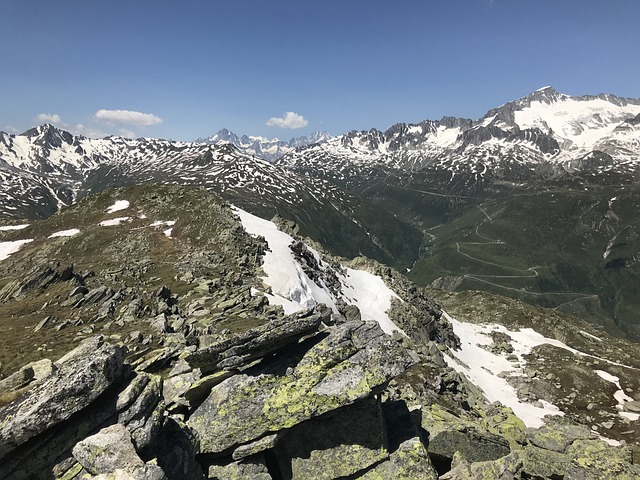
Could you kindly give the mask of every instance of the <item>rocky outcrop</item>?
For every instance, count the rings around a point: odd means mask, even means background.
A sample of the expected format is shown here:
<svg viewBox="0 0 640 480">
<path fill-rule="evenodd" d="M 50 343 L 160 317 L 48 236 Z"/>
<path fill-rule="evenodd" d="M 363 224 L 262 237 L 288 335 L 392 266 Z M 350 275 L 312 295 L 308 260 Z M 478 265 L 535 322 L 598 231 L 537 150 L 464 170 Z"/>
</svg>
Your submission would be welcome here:
<svg viewBox="0 0 640 480">
<path fill-rule="evenodd" d="M 220 454 L 231 447 L 252 441 L 265 434 L 289 428 L 302 422 L 348 405 L 372 395 L 380 390 L 392 378 L 403 372 L 411 361 L 396 343 L 384 334 L 377 325 L 361 322 L 341 325 L 330 329 L 328 333 L 311 339 L 269 364 L 261 365 L 232 377 L 213 387 L 210 395 L 186 423 L 198 433 L 201 443 L 201 451 Z M 242 413 L 238 413 L 238 405 L 242 405 Z"/>
</svg>

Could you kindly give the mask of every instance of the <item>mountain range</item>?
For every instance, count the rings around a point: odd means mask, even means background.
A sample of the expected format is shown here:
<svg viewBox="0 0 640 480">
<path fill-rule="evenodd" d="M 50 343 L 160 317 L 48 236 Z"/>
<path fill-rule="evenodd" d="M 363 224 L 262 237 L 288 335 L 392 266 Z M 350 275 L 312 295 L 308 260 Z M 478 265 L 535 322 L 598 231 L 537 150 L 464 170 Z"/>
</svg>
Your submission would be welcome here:
<svg viewBox="0 0 640 480">
<path fill-rule="evenodd" d="M 112 137 L 92 139 L 72 135 L 47 124 L 18 135 L 0 133 L 0 218 L 43 218 L 95 191 L 147 182 L 180 184 L 209 188 L 254 213 L 269 217 L 276 215 L 296 221 L 301 233 L 323 243 L 331 252 L 348 257 L 363 254 L 403 270 L 418 284 L 458 290 L 486 290 L 581 316 L 612 333 L 639 338 L 640 298 L 635 287 L 640 274 L 637 212 L 640 205 L 638 186 L 640 139 L 640 100 L 609 95 L 569 96 L 547 87 L 495 108 L 478 120 L 448 117 L 411 124 L 395 124 L 387 130 L 353 131 L 291 150 L 273 164 L 235 145 L 248 143 L 225 130 L 209 138 L 212 144 Z"/>
<path fill-rule="evenodd" d="M 215 144 L 230 143 L 236 146 L 240 150 L 248 154 L 273 162 L 277 160 L 286 154 L 291 152 L 297 148 L 319 143 L 327 141 L 333 137 L 327 132 L 322 132 L 316 131 L 307 136 L 296 137 L 286 141 L 277 138 L 269 139 L 265 137 L 257 136 L 249 136 L 245 135 L 239 136 L 227 129 L 222 129 L 215 134 L 209 137 L 202 139 L 196 139 L 197 143 Z"/>
</svg>

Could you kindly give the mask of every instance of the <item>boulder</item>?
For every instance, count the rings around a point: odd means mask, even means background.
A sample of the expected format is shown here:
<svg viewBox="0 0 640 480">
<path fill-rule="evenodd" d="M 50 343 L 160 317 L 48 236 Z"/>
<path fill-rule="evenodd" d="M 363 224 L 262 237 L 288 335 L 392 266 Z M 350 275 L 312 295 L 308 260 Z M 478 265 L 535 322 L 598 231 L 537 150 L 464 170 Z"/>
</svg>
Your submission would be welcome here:
<svg viewBox="0 0 640 480">
<path fill-rule="evenodd" d="M 126 471 L 132 471 L 139 467 L 144 466 L 144 462 L 140 459 L 133 445 L 129 431 L 121 424 L 116 424 L 102 429 L 98 433 L 78 442 L 73 448 L 73 455 L 86 471 L 94 475 L 113 472 L 117 469 L 122 469 Z"/>
<path fill-rule="evenodd" d="M 118 412 L 118 422 L 125 425 L 130 433 L 133 443 L 139 451 L 143 450 L 151 444 L 161 430 L 164 420 L 164 413 L 165 405 L 162 396 L 162 380 L 160 376 L 141 373 L 133 382 L 137 382 L 134 390 L 140 391 L 130 403 Z M 119 396 L 118 403 L 122 405 L 126 402 Z M 130 397 L 131 391 L 124 396 Z"/>
<path fill-rule="evenodd" d="M 530 443 L 544 449 L 562 453 L 576 440 L 593 438 L 590 430 L 586 426 L 574 424 L 562 419 L 555 418 L 550 420 L 541 427 L 537 429 L 528 429 L 527 439 Z"/>
<path fill-rule="evenodd" d="M 40 383 L 35 384 L 33 388 L 17 400 L 0 409 L 0 459 L 18 446 L 55 425 L 67 419 L 75 413 L 89 405 L 120 378 L 123 368 L 124 352 L 122 348 L 103 343 L 103 337 L 94 337 L 81 343 L 81 345 L 57 362 L 55 371 Z"/>
<path fill-rule="evenodd" d="M 490 432 L 482 428 L 470 419 L 459 417 L 437 405 L 422 409 L 421 425 L 428 435 L 428 443 L 427 447 L 430 455 L 438 461 L 451 461 L 455 453 L 459 452 L 464 459 L 470 462 L 476 462 L 492 460 L 502 457 L 510 453 L 509 441 L 501 436 Z"/>
<path fill-rule="evenodd" d="M 300 338 L 317 331 L 322 321 L 329 315 L 327 312 L 315 313 L 311 311 L 306 311 L 299 314 L 280 318 L 217 343 L 188 355 L 185 359 L 192 368 L 200 368 L 203 374 L 209 373 L 222 368 L 229 369 L 238 367 L 277 350 L 289 344 L 297 343 Z"/>
<path fill-rule="evenodd" d="M 157 457 L 159 465 L 166 474 L 171 480 L 196 480 L 203 479 L 204 475 L 201 466 L 196 460 L 196 456 L 199 450 L 199 444 L 196 435 L 187 425 L 180 421 L 173 418 L 169 417 L 159 435 L 153 449 L 153 454 Z"/>
<path fill-rule="evenodd" d="M 333 327 L 323 334 L 308 339 L 269 362 L 255 366 L 214 386 L 209 396 L 191 416 L 187 422 L 199 435 L 202 453 L 219 453 L 238 445 L 250 442 L 266 434 L 278 431 L 353 403 L 380 391 L 391 379 L 406 370 L 412 361 L 402 348 L 382 332 L 377 323 L 353 322 Z"/>
<path fill-rule="evenodd" d="M 378 464 L 374 468 L 355 478 L 366 480 L 392 479 L 397 480 L 437 480 L 438 476 L 432 465 L 426 449 L 420 440 L 416 437 L 403 441 L 390 455 L 388 461 Z"/>
</svg>

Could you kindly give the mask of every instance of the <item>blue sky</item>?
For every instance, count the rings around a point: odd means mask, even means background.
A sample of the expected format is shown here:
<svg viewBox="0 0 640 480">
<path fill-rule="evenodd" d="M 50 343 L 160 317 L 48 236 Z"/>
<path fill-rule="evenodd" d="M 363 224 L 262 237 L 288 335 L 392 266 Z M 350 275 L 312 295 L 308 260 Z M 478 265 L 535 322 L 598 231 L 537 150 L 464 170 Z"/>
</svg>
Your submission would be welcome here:
<svg viewBox="0 0 640 480">
<path fill-rule="evenodd" d="M 352 129 L 386 128 L 396 122 L 416 122 L 445 115 L 479 118 L 489 109 L 549 84 L 567 95 L 607 93 L 640 98 L 640 1 L 634 0 L 492 0 L 391 1 L 357 0 L 289 1 L 267 0 L 125 0 L 0 0 L 1 15 L 0 130 L 18 132 L 49 120 L 76 133 L 91 135 L 120 134 L 190 140 L 214 133 L 225 126 L 235 132 L 287 139 L 321 129 L 336 135 Z"/>
</svg>

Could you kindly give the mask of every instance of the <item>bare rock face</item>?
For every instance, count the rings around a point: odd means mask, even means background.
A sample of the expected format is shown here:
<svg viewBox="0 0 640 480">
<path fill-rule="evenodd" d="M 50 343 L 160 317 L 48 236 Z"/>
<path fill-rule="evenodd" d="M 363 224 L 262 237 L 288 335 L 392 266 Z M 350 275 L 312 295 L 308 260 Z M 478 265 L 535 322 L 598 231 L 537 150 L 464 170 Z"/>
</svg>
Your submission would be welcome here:
<svg viewBox="0 0 640 480">
<path fill-rule="evenodd" d="M 57 362 L 53 373 L 42 382 L 37 384 L 20 398 L 8 405 L 0 409 L 0 458 L 4 457 L 14 449 L 49 428 L 67 419 L 90 404 L 119 379 L 122 373 L 124 352 L 122 348 L 104 343 L 102 337 L 94 337 L 85 341 L 77 348 Z"/>
</svg>

